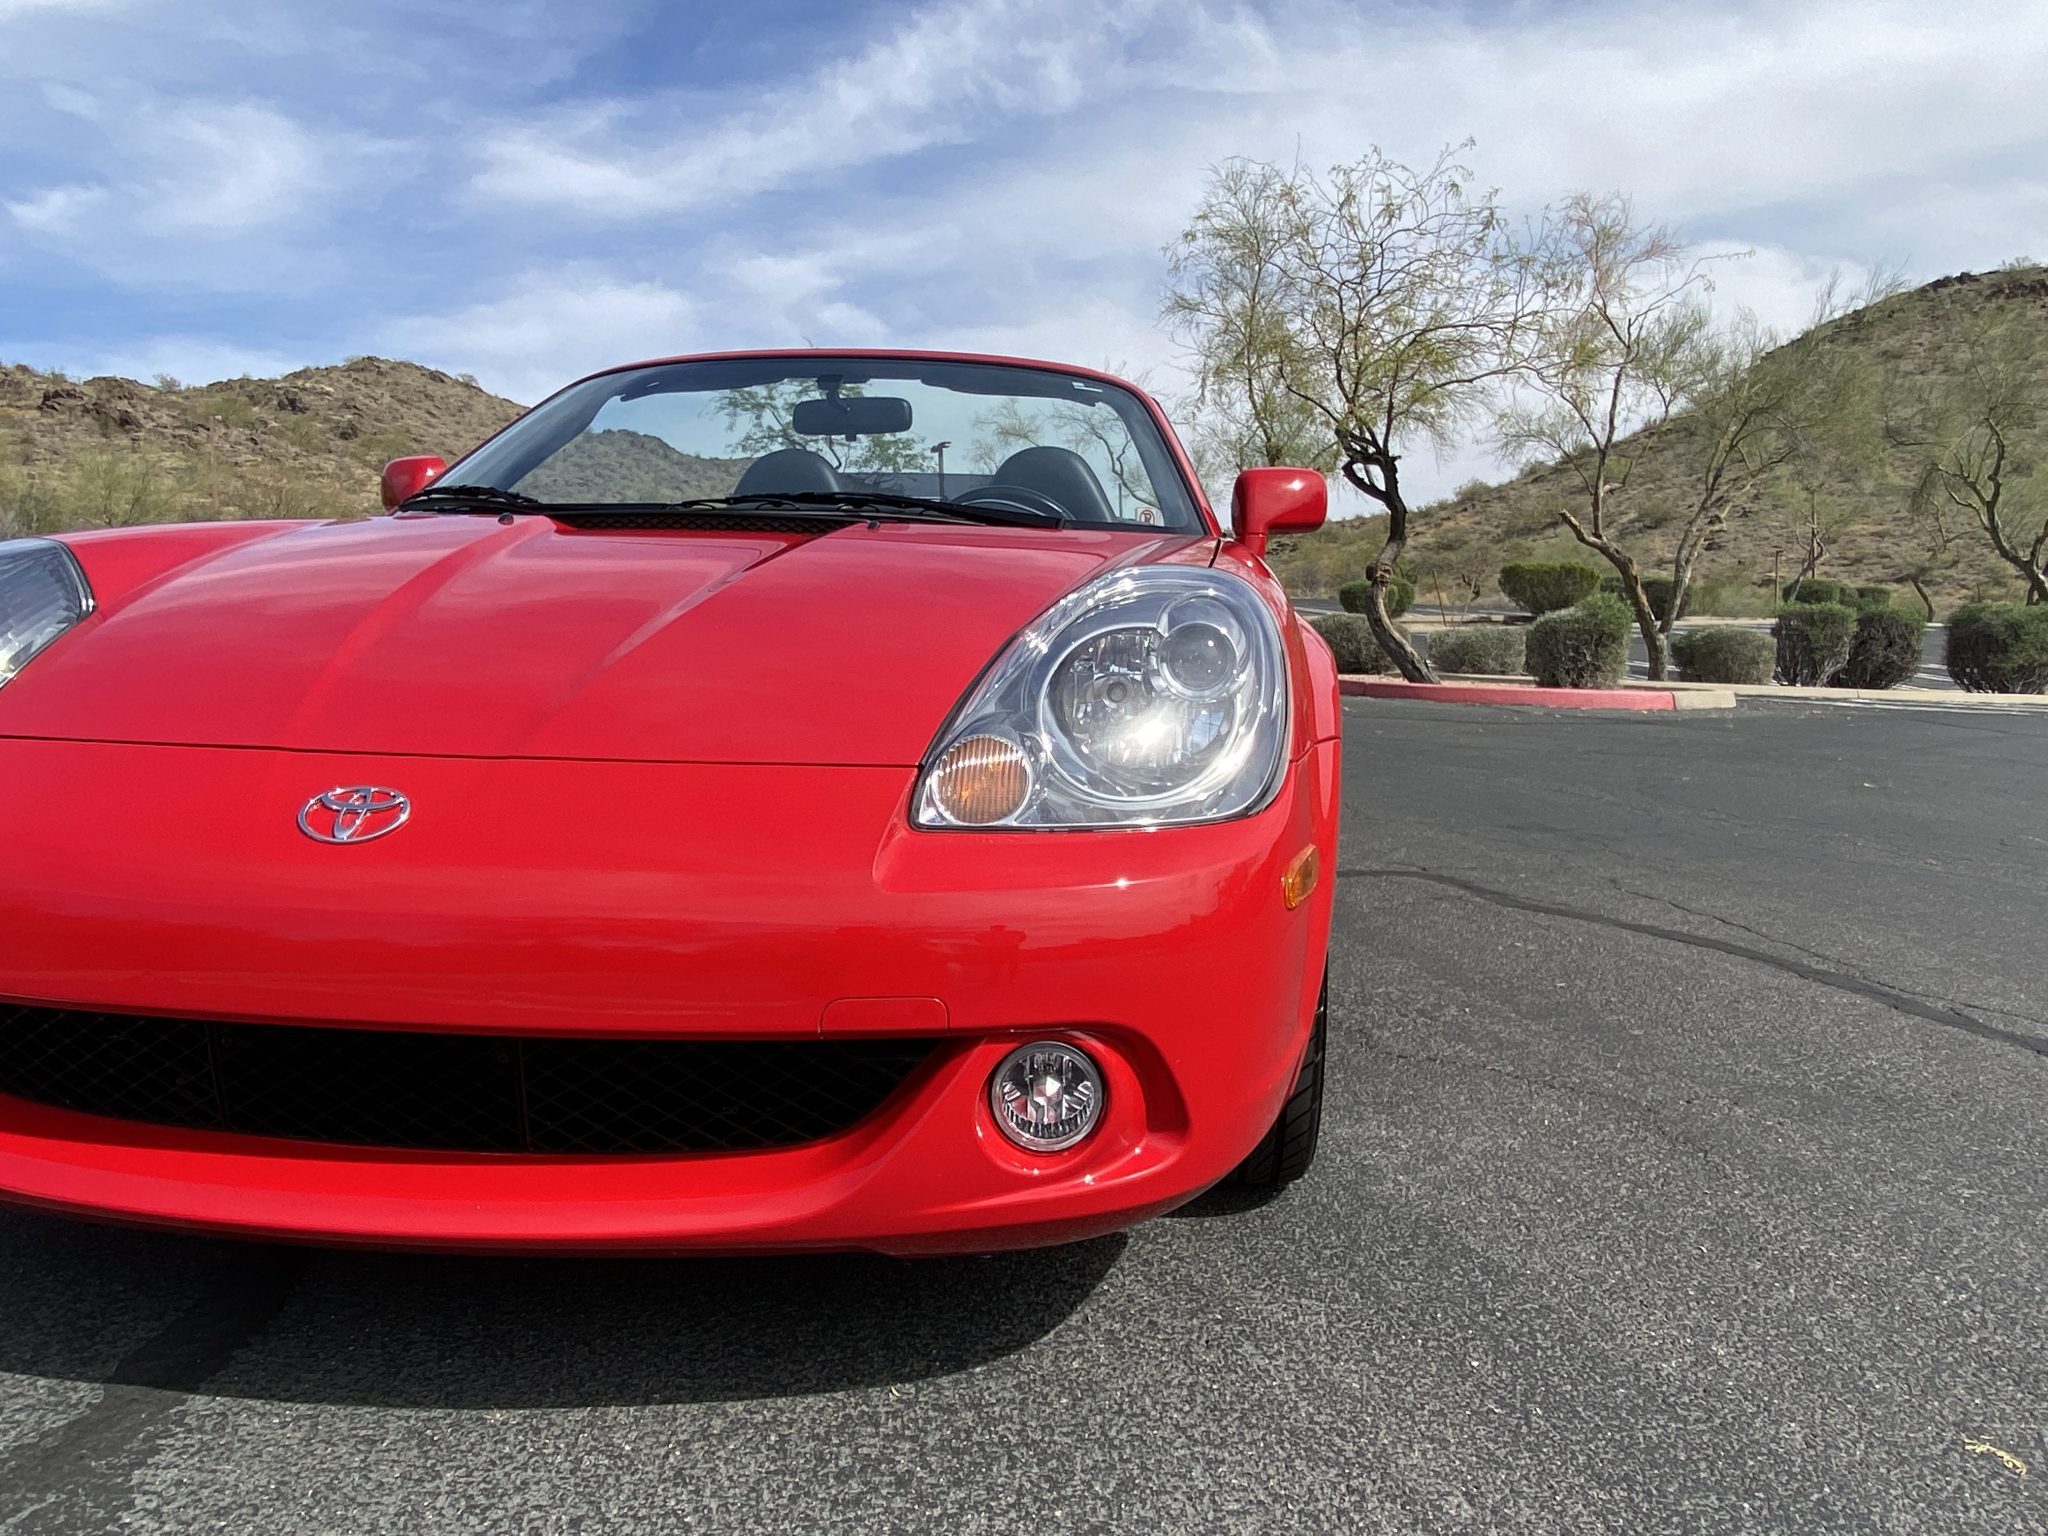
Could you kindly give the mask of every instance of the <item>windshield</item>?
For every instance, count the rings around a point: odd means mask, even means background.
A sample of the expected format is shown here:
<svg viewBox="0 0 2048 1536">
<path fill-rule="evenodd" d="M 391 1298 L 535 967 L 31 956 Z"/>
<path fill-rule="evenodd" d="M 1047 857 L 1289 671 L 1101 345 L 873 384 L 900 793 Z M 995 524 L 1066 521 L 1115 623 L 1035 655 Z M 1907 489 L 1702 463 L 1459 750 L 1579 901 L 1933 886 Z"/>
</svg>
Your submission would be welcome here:
<svg viewBox="0 0 2048 1536">
<path fill-rule="evenodd" d="M 1143 402 L 1127 389 L 1046 369 L 994 364 L 808 355 L 663 364 L 600 375 L 557 394 L 448 471 L 445 483 L 517 492 L 548 503 L 653 504 L 732 496 L 881 494 L 1037 513 L 1073 525 L 1206 532 L 1164 439 Z"/>
</svg>

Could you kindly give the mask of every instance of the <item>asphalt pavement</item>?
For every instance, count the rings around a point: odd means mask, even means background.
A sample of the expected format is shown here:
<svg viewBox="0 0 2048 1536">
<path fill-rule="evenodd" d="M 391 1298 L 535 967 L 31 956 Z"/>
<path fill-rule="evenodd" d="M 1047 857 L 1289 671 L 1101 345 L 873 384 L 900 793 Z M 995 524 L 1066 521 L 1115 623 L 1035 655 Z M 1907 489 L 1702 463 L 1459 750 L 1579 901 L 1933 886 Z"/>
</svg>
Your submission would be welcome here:
<svg viewBox="0 0 2048 1536">
<path fill-rule="evenodd" d="M 2027 1532 L 2048 1529 L 2048 989 L 2041 970 L 2048 849 L 2048 718 L 1754 705 L 1730 715 L 1583 715 L 1351 700 L 1326 1142 L 1310 1179 L 1261 1208 L 1214 1201 L 1115 1238 L 1035 1255 L 915 1264 L 853 1257 L 712 1263 L 495 1261 L 268 1249 L 0 1214 L 0 1530 L 15 1532 L 1205 1532 Z"/>
</svg>

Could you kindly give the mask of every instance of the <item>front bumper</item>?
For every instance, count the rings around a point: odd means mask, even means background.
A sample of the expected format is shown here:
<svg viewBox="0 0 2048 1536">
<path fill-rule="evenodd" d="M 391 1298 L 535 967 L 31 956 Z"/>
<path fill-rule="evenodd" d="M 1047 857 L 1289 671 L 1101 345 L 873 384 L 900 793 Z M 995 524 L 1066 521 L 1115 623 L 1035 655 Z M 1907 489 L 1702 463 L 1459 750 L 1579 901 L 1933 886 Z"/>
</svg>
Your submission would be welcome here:
<svg viewBox="0 0 2048 1536">
<path fill-rule="evenodd" d="M 907 770 L 383 758 L 0 740 L 0 843 L 15 854 L 0 890 L 0 997 L 117 1012 L 437 1031 L 745 1039 L 940 1032 L 944 1044 L 910 1082 L 848 1133 L 804 1146 L 746 1153 L 591 1157 L 434 1153 L 271 1141 L 85 1116 L 0 1096 L 0 1199 L 105 1218 L 310 1241 L 455 1249 L 670 1252 L 869 1248 L 905 1253 L 988 1249 L 1086 1238 L 1174 1207 L 1224 1176 L 1269 1127 L 1302 1061 L 1328 939 L 1329 882 L 1295 912 L 1281 902 L 1281 871 L 1310 842 L 1334 867 L 1336 742 L 1319 743 L 1294 764 L 1273 807 L 1237 823 L 1163 831 L 979 835 L 913 832 L 903 816 L 912 781 Z M 984 1103 L 987 1077 L 1008 1048 L 1045 1033 L 1080 1041 L 1104 1064 L 1108 1106 L 1098 1132 L 1071 1153 L 1034 1157 L 1000 1137 Z M 324 788 L 368 782 L 402 787 L 416 808 L 403 833 L 355 847 L 322 846 L 298 833 L 297 809 Z"/>
</svg>

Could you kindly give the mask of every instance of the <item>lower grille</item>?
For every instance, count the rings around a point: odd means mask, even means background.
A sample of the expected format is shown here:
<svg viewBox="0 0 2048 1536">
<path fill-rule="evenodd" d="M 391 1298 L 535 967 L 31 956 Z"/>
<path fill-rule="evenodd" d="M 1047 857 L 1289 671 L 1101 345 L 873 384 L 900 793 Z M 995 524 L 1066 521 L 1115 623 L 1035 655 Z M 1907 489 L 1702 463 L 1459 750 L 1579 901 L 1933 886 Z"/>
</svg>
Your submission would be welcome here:
<svg viewBox="0 0 2048 1536">
<path fill-rule="evenodd" d="M 761 1041 L 635 1040 L 445 1034 L 167 1019 L 0 1004 L 0 1094 L 84 1113 L 164 1126 L 348 1145 L 457 1151 L 591 1154 L 753 1150 L 800 1145 L 848 1130 L 900 1087 L 938 1044 L 931 1039 Z"/>
</svg>

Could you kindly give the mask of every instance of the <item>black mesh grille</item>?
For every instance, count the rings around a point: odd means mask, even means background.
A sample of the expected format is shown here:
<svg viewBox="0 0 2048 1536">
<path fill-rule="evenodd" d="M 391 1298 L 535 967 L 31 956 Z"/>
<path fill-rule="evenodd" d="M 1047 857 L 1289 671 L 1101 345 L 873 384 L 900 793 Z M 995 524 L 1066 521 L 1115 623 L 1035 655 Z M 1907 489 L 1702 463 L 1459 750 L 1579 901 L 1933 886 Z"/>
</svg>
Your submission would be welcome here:
<svg viewBox="0 0 2048 1536">
<path fill-rule="evenodd" d="M 765 1149 L 816 1141 L 850 1128 L 898 1088 L 937 1044 L 929 1039 L 762 1041 L 626 1040 L 445 1034 L 146 1018 L 0 1004 L 0 1093 L 79 1112 L 168 1126 L 342 1144 L 441 1150 L 602 1154 Z"/>
</svg>

